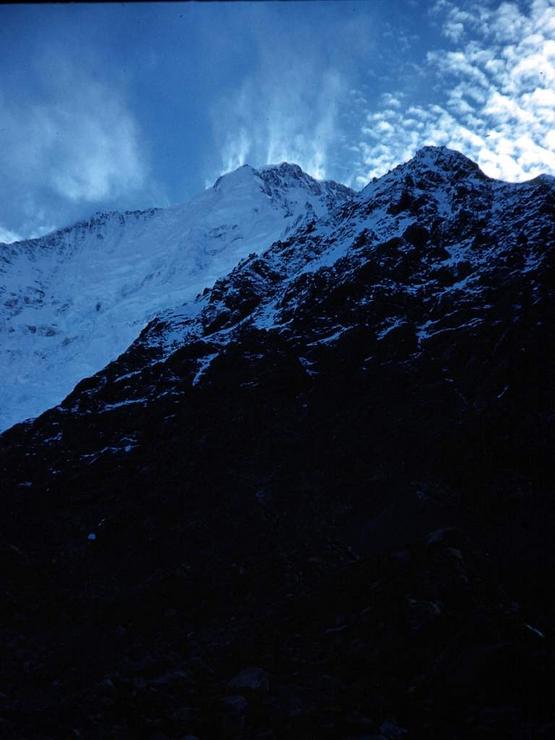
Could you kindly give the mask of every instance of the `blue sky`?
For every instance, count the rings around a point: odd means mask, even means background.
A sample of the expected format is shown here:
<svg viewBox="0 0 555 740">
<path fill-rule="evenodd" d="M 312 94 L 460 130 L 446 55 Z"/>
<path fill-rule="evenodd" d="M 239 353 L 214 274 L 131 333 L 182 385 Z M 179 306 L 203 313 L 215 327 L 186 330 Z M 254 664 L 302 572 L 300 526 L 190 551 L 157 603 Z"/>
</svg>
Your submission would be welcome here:
<svg viewBox="0 0 555 740">
<path fill-rule="evenodd" d="M 489 175 L 515 181 L 544 172 L 555 174 L 555 0 L 373 0 L 327 2 L 180 3 L 0 6 L 0 241 L 41 234 L 104 209 L 138 208 L 182 202 L 214 181 L 221 173 L 247 162 L 254 166 L 286 160 L 296 162 L 314 176 L 335 179 L 357 188 L 409 157 L 424 144 L 447 144 L 474 158 Z"/>
</svg>

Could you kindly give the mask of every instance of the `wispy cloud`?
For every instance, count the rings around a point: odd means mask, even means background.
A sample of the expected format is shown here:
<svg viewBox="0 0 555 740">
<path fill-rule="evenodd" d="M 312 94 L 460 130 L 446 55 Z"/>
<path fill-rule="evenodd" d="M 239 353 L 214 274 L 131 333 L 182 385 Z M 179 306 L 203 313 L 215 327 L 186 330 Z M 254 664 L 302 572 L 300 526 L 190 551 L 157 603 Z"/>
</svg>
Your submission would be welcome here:
<svg viewBox="0 0 555 740">
<path fill-rule="evenodd" d="M 327 169 L 329 153 L 338 135 L 337 124 L 339 102 L 346 89 L 337 70 L 326 70 L 322 75 L 311 70 L 305 79 L 288 76 L 279 86 L 272 88 L 266 87 L 260 96 L 261 86 L 252 80 L 246 81 L 235 99 L 229 102 L 223 117 L 230 130 L 226 135 L 222 148 L 222 171 L 229 171 L 247 162 L 254 164 L 275 163 L 286 161 L 299 163 L 305 171 L 317 178 L 325 178 Z"/>
<path fill-rule="evenodd" d="M 493 7 L 476 2 L 468 3 L 462 8 L 450 0 L 440 0 L 432 7 L 431 16 L 440 20 L 442 35 L 453 47 L 428 52 L 426 59 L 426 74 L 434 91 L 435 103 L 420 104 L 406 94 L 383 96 L 378 106 L 367 115 L 360 147 L 362 159 L 358 180 L 360 184 L 411 157 L 416 149 L 426 144 L 446 145 L 462 151 L 476 160 L 488 175 L 517 182 L 543 172 L 555 173 L 555 7 L 551 0 L 530 0 L 525 8 L 509 1 Z"/>
<path fill-rule="evenodd" d="M 98 203 L 140 190 L 145 187 L 148 171 L 137 125 L 125 101 L 124 95 L 113 86 L 109 87 L 58 58 L 48 60 L 49 75 L 40 95 L 27 98 L 0 96 L 0 169 L 2 173 L 1 189 L 12 205 L 17 204 L 20 223 L 10 225 L 27 236 L 42 232 L 51 226 L 56 210 L 61 204 Z"/>
<path fill-rule="evenodd" d="M 11 230 L 4 228 L 0 223 L 0 243 L 9 243 L 17 241 L 21 239 L 21 235 Z"/>
<path fill-rule="evenodd" d="M 370 25 L 370 16 L 363 14 L 341 20 L 334 16 L 334 25 L 319 29 L 312 28 L 310 12 L 306 10 L 307 16 L 300 16 L 299 23 L 290 23 L 283 33 L 276 33 L 280 44 L 273 44 L 266 31 L 253 39 L 257 52 L 257 63 L 230 93 L 217 101 L 213 113 L 215 142 L 220 153 L 219 174 L 233 169 L 245 163 L 258 165 L 288 161 L 297 163 L 307 172 L 318 179 L 329 177 L 335 162 L 340 159 L 340 150 L 348 144 L 345 134 L 345 122 L 342 118 L 350 103 L 352 70 L 358 60 L 369 53 L 375 34 Z M 276 18 L 275 14 L 266 20 L 266 25 Z"/>
<path fill-rule="evenodd" d="M 325 178 L 330 148 L 334 145 L 337 134 L 337 120 L 340 101 L 345 92 L 345 85 L 339 72 L 333 69 L 328 69 L 315 76 L 314 70 L 310 70 L 306 79 L 297 78 L 296 88 L 288 88 L 287 84 L 274 94 L 270 102 L 272 114 L 269 119 L 269 134 L 265 158 L 267 162 L 297 161 L 304 165 L 307 172 L 318 178 Z"/>
</svg>

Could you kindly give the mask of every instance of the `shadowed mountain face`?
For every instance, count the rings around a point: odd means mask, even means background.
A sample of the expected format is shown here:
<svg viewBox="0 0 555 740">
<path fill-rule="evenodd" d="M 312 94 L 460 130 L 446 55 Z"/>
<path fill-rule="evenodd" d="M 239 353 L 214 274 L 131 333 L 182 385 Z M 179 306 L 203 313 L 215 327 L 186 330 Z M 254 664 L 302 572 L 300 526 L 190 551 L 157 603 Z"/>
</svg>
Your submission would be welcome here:
<svg viewBox="0 0 555 740">
<path fill-rule="evenodd" d="M 61 405 L 1 436 L 3 601 L 2 736 L 38 738 L 199 738 L 550 738 L 555 734 L 551 696 L 553 681 L 553 472 L 555 372 L 555 184 L 548 176 L 518 185 L 491 181 L 469 160 L 444 148 L 427 148 L 338 207 L 324 220 L 313 218 L 261 255 L 248 257 L 194 302 L 159 315 L 115 362 L 78 385 Z"/>
</svg>

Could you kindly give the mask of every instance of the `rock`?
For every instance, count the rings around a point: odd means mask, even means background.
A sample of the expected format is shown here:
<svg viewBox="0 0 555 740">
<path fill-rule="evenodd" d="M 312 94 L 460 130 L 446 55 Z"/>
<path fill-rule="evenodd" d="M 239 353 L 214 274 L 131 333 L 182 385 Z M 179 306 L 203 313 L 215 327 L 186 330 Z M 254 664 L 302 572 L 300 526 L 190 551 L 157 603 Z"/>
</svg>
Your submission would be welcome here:
<svg viewBox="0 0 555 740">
<path fill-rule="evenodd" d="M 434 622 L 442 613 L 440 606 L 434 601 L 416 600 L 409 597 L 409 624 L 412 631 L 419 631 Z"/>
<path fill-rule="evenodd" d="M 222 711 L 221 736 L 227 740 L 237 740 L 243 736 L 245 728 L 248 708 L 248 702 L 242 695 L 233 695 L 225 698 L 222 703 Z"/>
<path fill-rule="evenodd" d="M 177 723 L 181 726 L 190 726 L 193 724 L 195 717 L 195 712 L 192 707 L 181 707 L 172 713 L 171 718 L 174 723 Z M 181 740 L 187 740 L 188 735 Z M 192 738 L 195 736 L 189 736 Z"/>
<path fill-rule="evenodd" d="M 385 720 L 381 725 L 379 729 L 380 733 L 385 736 L 389 740 L 396 740 L 397 738 L 401 738 L 408 734 L 407 730 L 401 727 L 394 722 L 389 720 Z"/>
<path fill-rule="evenodd" d="M 444 544 L 450 541 L 456 533 L 456 529 L 452 527 L 444 528 L 438 529 L 434 531 L 429 534 L 426 541 L 428 545 Z"/>
<path fill-rule="evenodd" d="M 345 726 L 350 732 L 355 731 L 359 732 L 371 730 L 375 727 L 375 723 L 368 717 L 354 710 L 353 712 L 349 713 L 345 719 Z"/>
<path fill-rule="evenodd" d="M 261 692 L 265 693 L 269 691 L 269 678 L 268 674 L 264 669 L 256 667 L 250 667 L 243 670 L 228 683 L 228 688 L 234 690 L 247 690 L 251 692 Z"/>
<path fill-rule="evenodd" d="M 421 225 L 414 223 L 409 225 L 403 234 L 403 237 L 415 247 L 424 247 L 429 240 L 430 235 L 427 229 Z"/>
</svg>

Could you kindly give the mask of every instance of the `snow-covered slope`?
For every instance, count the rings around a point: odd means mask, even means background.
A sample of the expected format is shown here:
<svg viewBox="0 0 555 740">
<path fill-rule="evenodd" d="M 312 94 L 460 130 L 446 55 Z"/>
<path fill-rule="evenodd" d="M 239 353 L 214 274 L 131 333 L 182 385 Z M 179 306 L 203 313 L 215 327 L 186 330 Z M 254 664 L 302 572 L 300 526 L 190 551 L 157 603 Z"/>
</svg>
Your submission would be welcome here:
<svg viewBox="0 0 555 740">
<path fill-rule="evenodd" d="M 81 378 L 94 374 L 123 351 L 152 317 L 165 308 L 177 306 L 229 271 L 241 258 L 253 252 L 258 253 L 302 223 L 326 216 L 329 210 L 351 196 L 349 189 L 335 183 L 314 181 L 297 166 L 285 163 L 256 170 L 247 165 L 218 179 L 214 186 L 185 204 L 171 208 L 142 211 L 98 213 L 94 218 L 38 239 L 0 246 L 0 401 L 0 431 L 61 401 Z"/>
</svg>

